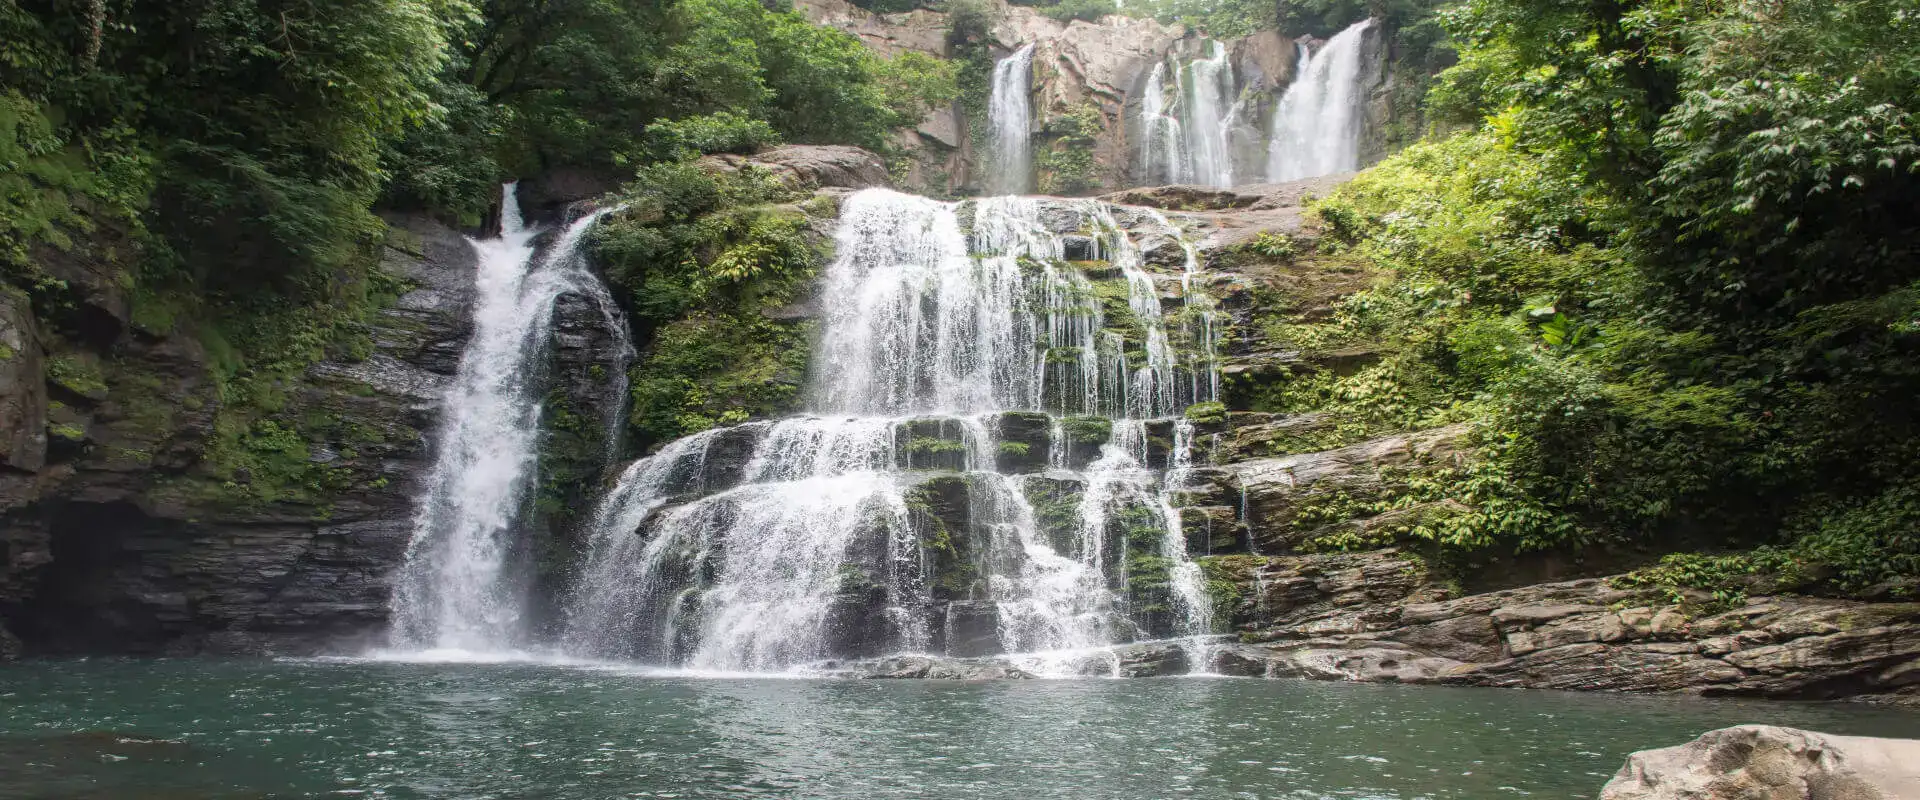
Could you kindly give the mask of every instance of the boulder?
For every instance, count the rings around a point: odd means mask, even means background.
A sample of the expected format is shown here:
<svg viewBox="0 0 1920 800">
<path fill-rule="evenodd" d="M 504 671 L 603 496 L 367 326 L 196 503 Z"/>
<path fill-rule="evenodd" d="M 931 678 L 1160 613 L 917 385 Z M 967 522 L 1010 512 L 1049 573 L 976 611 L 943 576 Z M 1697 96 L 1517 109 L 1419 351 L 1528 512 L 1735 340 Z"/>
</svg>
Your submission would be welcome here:
<svg viewBox="0 0 1920 800">
<path fill-rule="evenodd" d="M 854 190 L 889 185 L 890 179 L 886 164 L 875 154 L 857 147 L 833 145 L 784 145 L 750 156 L 720 154 L 703 157 L 700 163 L 707 169 L 717 171 L 734 171 L 750 165 L 771 171 L 774 176 L 793 189 L 803 191 L 834 189 Z"/>
<path fill-rule="evenodd" d="M 1601 791 L 1600 800 L 1901 800 L 1920 797 L 1920 740 L 1841 736 L 1767 725 L 1743 725 L 1708 732 L 1692 742 L 1681 746 L 1635 752 Z"/>
</svg>

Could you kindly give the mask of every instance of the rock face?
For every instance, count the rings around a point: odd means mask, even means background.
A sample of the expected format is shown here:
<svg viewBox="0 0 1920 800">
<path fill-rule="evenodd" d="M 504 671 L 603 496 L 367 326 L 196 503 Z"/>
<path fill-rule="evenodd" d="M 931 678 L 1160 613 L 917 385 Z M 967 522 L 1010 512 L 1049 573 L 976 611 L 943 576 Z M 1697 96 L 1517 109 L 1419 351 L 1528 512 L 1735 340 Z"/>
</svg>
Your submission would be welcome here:
<svg viewBox="0 0 1920 800">
<path fill-rule="evenodd" d="M 1838 736 L 1768 725 L 1746 725 L 1711 731 L 1686 745 L 1636 752 L 1602 790 L 1600 800 L 1897 800 L 1920 797 L 1920 741 L 1897 739 Z"/>
<path fill-rule="evenodd" d="M 411 288 L 370 322 L 370 351 L 322 359 L 288 389 L 287 408 L 316 422 L 303 446 L 308 464 L 344 484 L 324 494 L 254 501 L 244 470 L 224 486 L 204 471 L 217 405 L 208 357 L 192 337 L 141 333 L 113 338 L 104 348 L 64 330 L 49 335 L 15 308 L 0 304 L 0 340 L 17 351 L 0 365 L 0 410 L 12 448 L 0 492 L 0 630 L 0 655 L 16 649 L 40 653 L 308 652 L 350 644 L 384 627 L 389 574 L 407 546 L 416 480 L 427 471 L 434 405 L 469 333 L 472 251 L 458 233 L 425 219 L 395 218 L 380 268 Z"/>
</svg>

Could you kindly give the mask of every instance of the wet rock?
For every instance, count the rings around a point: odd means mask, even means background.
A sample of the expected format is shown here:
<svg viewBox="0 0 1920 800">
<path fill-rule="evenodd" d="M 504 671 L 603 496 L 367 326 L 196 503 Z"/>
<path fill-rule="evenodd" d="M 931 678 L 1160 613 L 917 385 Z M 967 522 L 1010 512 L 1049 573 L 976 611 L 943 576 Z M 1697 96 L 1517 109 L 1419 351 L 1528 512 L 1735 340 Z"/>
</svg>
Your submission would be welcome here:
<svg viewBox="0 0 1920 800">
<path fill-rule="evenodd" d="M 1712 731 L 1685 745 L 1635 752 L 1601 791 L 1600 800 L 1754 800 L 1774 798 L 1804 800 L 1898 800 L 1920 796 L 1920 740 L 1839 736 L 1768 725 L 1744 725 Z"/>
<path fill-rule="evenodd" d="M 1068 416 L 1060 421 L 1060 434 L 1063 438 L 1067 468 L 1078 470 L 1084 469 L 1099 457 L 1101 447 L 1111 439 L 1113 422 L 1107 418 L 1090 416 Z"/>
<path fill-rule="evenodd" d="M 1082 559 L 1084 544 L 1080 529 L 1081 521 L 1078 510 L 1086 485 L 1084 479 L 1077 474 L 1062 472 L 1049 472 L 1028 477 L 1022 483 L 1022 489 L 1034 510 L 1036 525 L 1053 552 L 1075 559 Z"/>
<path fill-rule="evenodd" d="M 39 471 L 46 464 L 48 399 L 42 342 L 29 298 L 16 287 L 0 287 L 0 464 L 13 471 L 31 473 Z M 0 482 L 0 507 L 14 505 L 13 493 L 4 491 L 4 482 Z"/>
<path fill-rule="evenodd" d="M 771 429 L 771 423 L 757 422 L 735 426 L 721 431 L 708 441 L 701 461 L 697 486 L 702 493 L 720 492 L 737 486 L 745 479 L 745 470 L 751 462 L 759 446 Z"/>
<path fill-rule="evenodd" d="M 866 661 L 832 665 L 819 670 L 822 674 L 833 677 L 864 679 L 999 680 L 1004 679 L 1031 679 L 1033 675 L 1013 665 L 995 660 L 960 659 L 921 655 L 901 655 Z"/>
<path fill-rule="evenodd" d="M 1051 420 L 1046 414 L 1035 412 L 1004 412 L 995 419 L 994 439 L 997 443 L 995 470 L 1004 473 L 1030 473 L 1046 469 L 1051 443 Z"/>
<path fill-rule="evenodd" d="M 1192 671 L 1191 655 L 1180 643 L 1168 642 L 1149 642 L 1125 646 L 1116 649 L 1115 654 L 1118 660 L 1117 674 L 1122 677 L 1154 677 L 1184 675 Z"/>
<path fill-rule="evenodd" d="M 956 601 L 947 605 L 944 623 L 945 654 L 958 658 L 971 658 L 1001 654 L 1004 650 L 999 637 L 999 618 L 997 604 L 990 601 Z"/>
<path fill-rule="evenodd" d="M 898 425 L 895 430 L 896 467 L 911 470 L 964 470 L 969 468 L 969 446 L 967 429 L 959 420 L 941 417 L 928 417 L 909 420 Z"/>
<path fill-rule="evenodd" d="M 155 330 L 102 343 L 65 337 L 56 343 L 81 366 L 109 345 L 114 358 L 99 361 L 104 392 L 79 384 L 47 418 L 58 441 L 31 485 L 12 497 L 0 520 L 0 621 L 30 653 L 194 653 L 303 654 L 367 645 L 384 631 L 391 574 L 406 550 L 419 480 L 428 470 L 436 403 L 469 333 L 474 251 L 459 233 L 423 217 L 393 216 L 380 267 L 410 289 L 367 321 L 371 351 L 337 353 L 285 384 L 285 416 L 315 420 L 305 443 L 310 459 L 354 481 L 348 489 L 262 502 L 244 501 L 249 472 L 213 479 L 201 463 L 218 406 L 207 355 L 194 338 Z"/>
<path fill-rule="evenodd" d="M 980 564 L 986 550 L 986 541 L 977 541 L 972 519 L 973 485 L 967 476 L 956 474 L 933 474 L 919 478 L 905 496 L 911 526 L 925 560 L 929 594 L 936 603 L 974 598 L 985 593 L 985 573 Z"/>
</svg>

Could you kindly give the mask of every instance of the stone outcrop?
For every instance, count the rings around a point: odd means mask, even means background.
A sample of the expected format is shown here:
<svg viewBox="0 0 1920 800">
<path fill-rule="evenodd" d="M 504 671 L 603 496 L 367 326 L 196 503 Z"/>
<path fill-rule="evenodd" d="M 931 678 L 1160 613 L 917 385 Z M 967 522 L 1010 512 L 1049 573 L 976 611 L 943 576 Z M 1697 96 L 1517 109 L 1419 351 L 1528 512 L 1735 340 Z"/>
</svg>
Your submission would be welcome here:
<svg viewBox="0 0 1920 800">
<path fill-rule="evenodd" d="M 890 179 L 886 164 L 871 152 L 857 147 L 826 145 L 784 145 L 749 156 L 718 154 L 704 157 L 701 162 L 707 169 L 731 171 L 750 165 L 769 171 L 791 189 L 805 192 L 826 189 L 857 189 L 889 185 Z"/>
<path fill-rule="evenodd" d="M 1801 597 L 1756 597 L 1733 609 L 1706 615 L 1653 591 L 1615 588 L 1609 579 L 1581 579 L 1457 597 L 1429 578 L 1422 563 L 1390 549 L 1373 553 L 1229 558 L 1240 598 L 1235 615 L 1242 642 L 1223 648 L 1216 667 L 1229 674 L 1344 680 L 1636 692 L 1668 692 L 1808 699 L 1863 698 L 1920 704 L 1920 604 L 1883 604 Z"/>
<path fill-rule="evenodd" d="M 1326 528 L 1296 524 L 1303 504 L 1313 497 L 1336 491 L 1363 496 L 1379 489 L 1382 468 L 1414 464 L 1431 465 L 1455 461 L 1468 428 L 1460 425 L 1402 435 L 1383 437 L 1334 450 L 1244 461 L 1224 466 L 1242 492 L 1245 520 L 1255 532 L 1255 545 L 1261 552 L 1289 552 L 1307 538 L 1327 534 Z M 1334 524 L 1366 527 L 1366 520 Z"/>
<path fill-rule="evenodd" d="M 1680 746 L 1636 752 L 1602 790 L 1599 800 L 1898 800 L 1920 797 L 1920 741 L 1832 735 L 1769 725 L 1742 725 L 1708 732 L 1692 742 Z"/>
</svg>

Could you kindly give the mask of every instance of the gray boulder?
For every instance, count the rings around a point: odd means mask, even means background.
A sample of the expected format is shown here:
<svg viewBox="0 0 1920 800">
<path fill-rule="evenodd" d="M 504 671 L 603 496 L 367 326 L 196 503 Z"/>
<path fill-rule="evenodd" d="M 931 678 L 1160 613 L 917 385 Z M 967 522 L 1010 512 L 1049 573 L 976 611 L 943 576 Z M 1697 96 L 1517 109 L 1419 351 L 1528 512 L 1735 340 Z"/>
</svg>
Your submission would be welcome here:
<svg viewBox="0 0 1920 800">
<path fill-rule="evenodd" d="M 1601 791 L 1600 800 L 1900 800 L 1920 797 L 1920 740 L 1838 736 L 1768 725 L 1746 725 L 1711 731 L 1686 745 L 1636 752 Z"/>
</svg>

